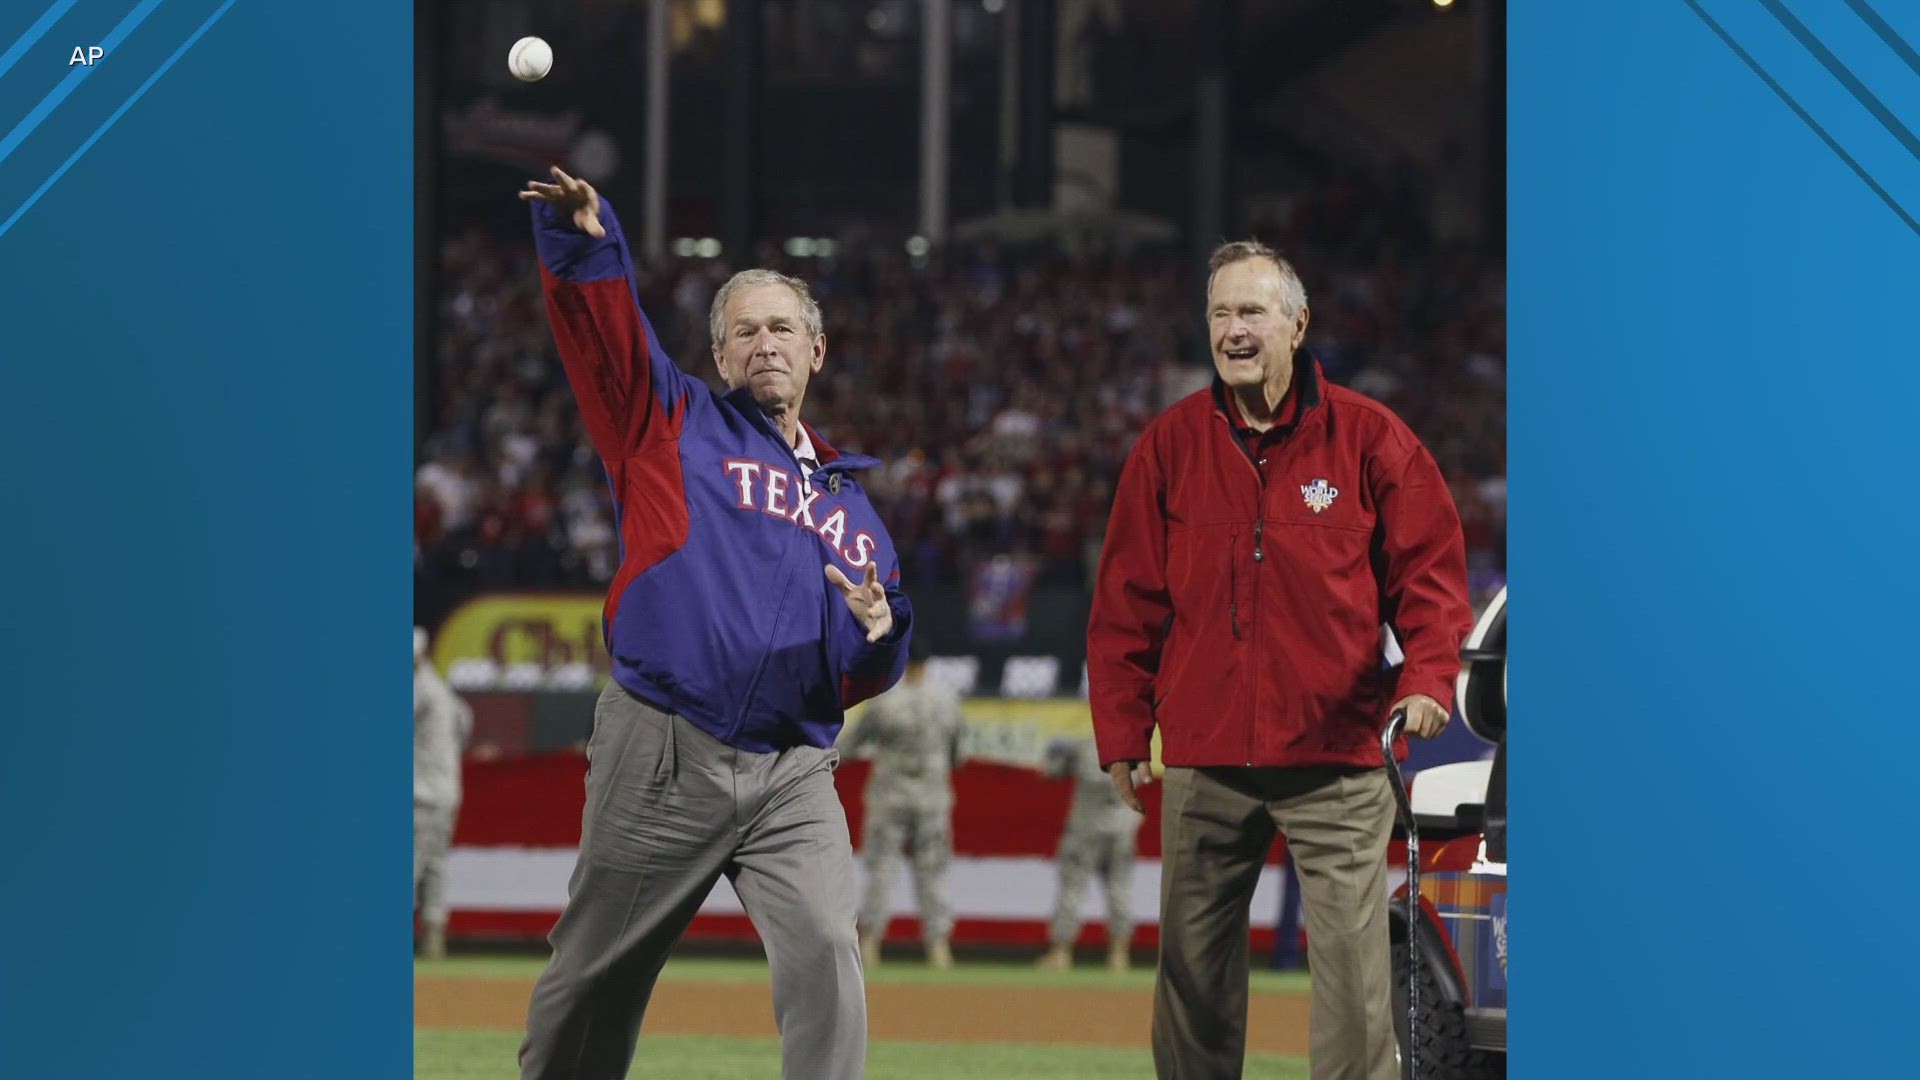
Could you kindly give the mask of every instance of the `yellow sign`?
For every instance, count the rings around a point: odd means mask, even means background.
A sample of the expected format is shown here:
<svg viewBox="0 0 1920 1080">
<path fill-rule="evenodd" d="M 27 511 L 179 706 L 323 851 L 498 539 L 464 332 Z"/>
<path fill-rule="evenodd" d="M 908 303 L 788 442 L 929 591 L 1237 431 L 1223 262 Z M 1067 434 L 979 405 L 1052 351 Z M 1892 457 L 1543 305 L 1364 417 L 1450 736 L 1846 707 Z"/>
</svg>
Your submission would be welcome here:
<svg viewBox="0 0 1920 1080">
<path fill-rule="evenodd" d="M 595 687 L 612 670 L 602 635 L 602 598 L 586 594 L 487 594 L 464 603 L 446 619 L 431 645 L 432 659 L 446 673 L 462 662 L 486 661 L 502 672 L 522 664 L 550 671 L 584 663 L 593 672 L 586 684 Z M 1024 699 L 973 697 L 964 702 L 971 753 L 985 759 L 1027 764 L 1038 760 L 1046 743 L 1056 738 L 1091 738 L 1092 728 L 1088 702 L 1075 698 Z M 865 703 L 848 711 L 848 723 L 857 723 Z M 1157 760 L 1158 733 L 1153 741 Z"/>
<path fill-rule="evenodd" d="M 549 670 L 566 665 L 585 663 L 601 675 L 612 669 L 603 642 L 601 597 L 581 594 L 495 594 L 478 597 L 460 606 L 445 621 L 432 644 L 432 658 L 443 672 L 462 660 L 489 660 L 503 668 L 516 664 L 534 664 Z"/>
</svg>

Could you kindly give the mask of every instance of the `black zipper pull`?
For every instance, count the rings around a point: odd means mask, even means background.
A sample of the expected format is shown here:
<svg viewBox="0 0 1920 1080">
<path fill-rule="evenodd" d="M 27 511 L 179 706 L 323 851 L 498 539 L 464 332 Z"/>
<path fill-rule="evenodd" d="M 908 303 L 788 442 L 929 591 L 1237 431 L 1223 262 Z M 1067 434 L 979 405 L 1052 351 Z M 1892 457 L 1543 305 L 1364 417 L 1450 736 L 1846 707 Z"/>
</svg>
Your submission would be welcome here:
<svg viewBox="0 0 1920 1080">
<path fill-rule="evenodd" d="M 1254 524 L 1253 538 L 1254 536 L 1253 558 L 1255 562 L 1259 562 L 1263 561 L 1263 554 L 1261 546 L 1262 521 L 1258 520 Z"/>
</svg>

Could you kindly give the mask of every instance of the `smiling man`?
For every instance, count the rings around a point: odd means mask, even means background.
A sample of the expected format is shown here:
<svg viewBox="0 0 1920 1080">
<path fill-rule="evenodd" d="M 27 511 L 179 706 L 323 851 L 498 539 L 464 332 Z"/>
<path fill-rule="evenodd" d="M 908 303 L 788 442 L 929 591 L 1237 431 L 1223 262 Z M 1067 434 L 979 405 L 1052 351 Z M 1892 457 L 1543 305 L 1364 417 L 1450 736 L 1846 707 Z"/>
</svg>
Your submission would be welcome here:
<svg viewBox="0 0 1920 1080">
<path fill-rule="evenodd" d="M 1155 729 L 1161 737 L 1166 786 L 1162 807 L 1161 944 L 1151 1041 L 1161 1080 L 1221 1080 L 1242 1075 L 1247 1009 L 1249 903 L 1275 836 L 1283 833 L 1301 880 L 1311 968 L 1311 1074 L 1314 1080 L 1392 1080 L 1395 1076 L 1385 855 L 1394 808 L 1377 741 L 1393 708 L 1407 709 L 1409 733 L 1431 738 L 1447 724 L 1460 646 L 1471 625 L 1461 527 L 1440 470 L 1409 429 L 1381 404 L 1332 384 L 1302 347 L 1309 319 L 1305 288 L 1291 266 L 1263 244 L 1240 242 L 1220 247 L 1209 264 L 1208 327 L 1217 376 L 1212 386 L 1173 405 L 1146 429 L 1129 456 L 1111 512 L 1087 637 L 1091 703 L 1100 759 L 1122 799 L 1137 810 Z M 1384 665 L 1382 626 L 1392 629 L 1407 659 L 1398 669 Z"/>
<path fill-rule="evenodd" d="M 856 1080 L 865 1072 L 866 1006 L 856 927 L 855 871 L 847 824 L 831 775 L 840 758 L 833 748 L 846 708 L 893 685 L 905 666 L 911 616 L 890 540 L 854 475 L 878 461 L 837 453 L 799 419 L 809 380 L 826 361 L 820 310 L 803 282 L 768 270 L 742 270 L 718 290 L 710 314 L 712 357 L 731 392 L 719 396 L 664 357 L 636 298 L 632 261 L 615 216 L 590 185 L 554 168 L 553 183 L 528 184 L 543 282 L 558 350 L 618 504 L 622 562 L 607 595 L 603 622 L 614 675 L 595 708 L 581 845 L 565 911 L 550 938 L 554 954 L 533 992 L 520 1062 L 527 1080 L 613 1080 L 627 1076 L 650 995 L 668 954 L 720 876 L 727 876 L 766 946 L 786 1078 Z"/>
</svg>

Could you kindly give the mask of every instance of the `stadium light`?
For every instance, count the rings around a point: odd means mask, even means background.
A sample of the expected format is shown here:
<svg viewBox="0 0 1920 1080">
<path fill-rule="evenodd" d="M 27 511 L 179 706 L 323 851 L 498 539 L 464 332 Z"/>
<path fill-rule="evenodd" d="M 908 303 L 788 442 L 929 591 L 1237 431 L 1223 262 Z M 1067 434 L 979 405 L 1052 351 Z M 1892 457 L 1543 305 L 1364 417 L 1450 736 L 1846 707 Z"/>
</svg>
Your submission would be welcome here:
<svg viewBox="0 0 1920 1080">
<path fill-rule="evenodd" d="M 717 238 L 709 237 L 703 237 L 697 242 L 696 253 L 699 257 L 709 259 L 718 257 L 723 249 L 721 243 Z"/>
<path fill-rule="evenodd" d="M 681 237 L 674 240 L 672 244 L 672 250 L 675 256 L 683 258 L 693 258 L 697 253 L 697 241 L 689 237 Z"/>
<path fill-rule="evenodd" d="M 1435 7 L 1443 9 L 1450 7 L 1454 0 L 1433 0 Z"/>
<path fill-rule="evenodd" d="M 908 254 L 916 259 L 926 256 L 930 249 L 930 242 L 923 236 L 916 235 L 906 241 L 905 248 Z"/>
<path fill-rule="evenodd" d="M 815 253 L 822 258 L 832 258 L 835 252 L 835 244 L 833 240 L 826 238 L 820 238 L 815 243 Z"/>
<path fill-rule="evenodd" d="M 990 14 L 999 14 L 1004 10 L 1005 4 L 1005 0 L 982 0 L 982 6 L 985 11 Z"/>
</svg>

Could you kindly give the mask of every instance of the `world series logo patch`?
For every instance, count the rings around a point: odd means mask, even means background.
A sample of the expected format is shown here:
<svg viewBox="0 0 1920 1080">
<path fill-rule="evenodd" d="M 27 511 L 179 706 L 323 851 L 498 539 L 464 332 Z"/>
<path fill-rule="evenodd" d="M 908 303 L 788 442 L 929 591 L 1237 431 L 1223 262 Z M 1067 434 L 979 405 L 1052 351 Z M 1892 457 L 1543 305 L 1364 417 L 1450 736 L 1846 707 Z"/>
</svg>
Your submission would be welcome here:
<svg viewBox="0 0 1920 1080">
<path fill-rule="evenodd" d="M 1339 493 L 1338 489 L 1331 487 L 1325 479 L 1317 478 L 1310 484 L 1300 486 L 1305 503 L 1314 513 L 1318 514 L 1330 507 Z"/>
</svg>

